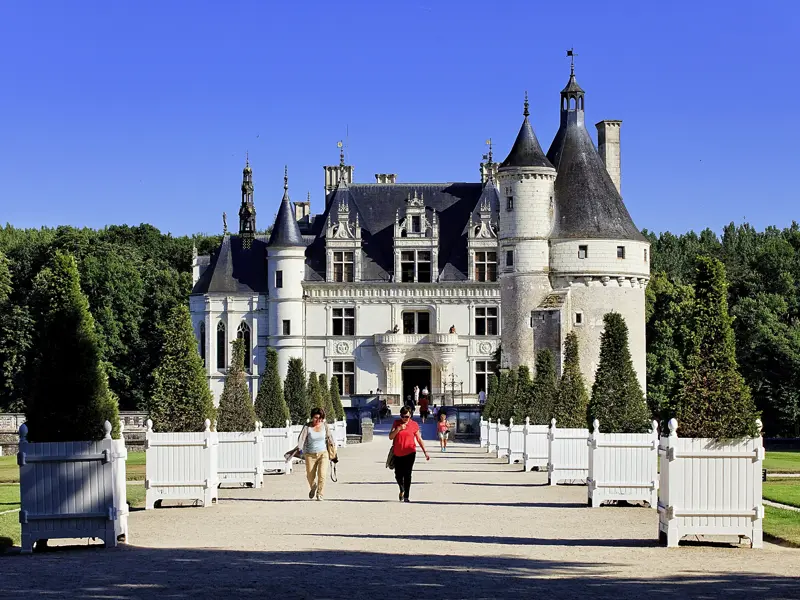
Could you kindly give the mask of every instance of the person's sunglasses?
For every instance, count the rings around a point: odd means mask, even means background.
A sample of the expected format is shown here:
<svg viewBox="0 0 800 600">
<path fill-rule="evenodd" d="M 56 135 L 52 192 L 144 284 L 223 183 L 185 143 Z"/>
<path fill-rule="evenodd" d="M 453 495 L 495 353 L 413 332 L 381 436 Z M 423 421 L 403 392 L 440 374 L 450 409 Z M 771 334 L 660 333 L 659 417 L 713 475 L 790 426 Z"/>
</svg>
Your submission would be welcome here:
<svg viewBox="0 0 800 600">
<path fill-rule="evenodd" d="M 411 417 L 408 415 L 404 415 L 406 416 L 401 416 L 401 419 L 408 419 Z"/>
</svg>

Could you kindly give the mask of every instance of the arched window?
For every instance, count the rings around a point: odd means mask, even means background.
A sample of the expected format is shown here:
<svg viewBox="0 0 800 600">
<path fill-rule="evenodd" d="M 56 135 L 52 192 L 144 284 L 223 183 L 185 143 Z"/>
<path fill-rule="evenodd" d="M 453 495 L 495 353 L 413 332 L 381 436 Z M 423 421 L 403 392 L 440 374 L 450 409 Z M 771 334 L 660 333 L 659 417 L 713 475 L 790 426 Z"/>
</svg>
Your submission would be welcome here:
<svg viewBox="0 0 800 600">
<path fill-rule="evenodd" d="M 206 351 L 206 338 L 205 323 L 201 321 L 198 328 L 199 332 L 198 334 L 199 340 L 199 353 L 205 367 Z"/>
<path fill-rule="evenodd" d="M 226 335 L 224 322 L 219 321 L 217 328 L 217 369 L 221 370 L 226 368 Z"/>
<path fill-rule="evenodd" d="M 244 346 L 244 366 L 246 371 L 250 372 L 251 360 L 251 333 L 250 328 L 246 322 L 242 321 L 237 330 L 237 339 L 242 339 Z"/>
</svg>

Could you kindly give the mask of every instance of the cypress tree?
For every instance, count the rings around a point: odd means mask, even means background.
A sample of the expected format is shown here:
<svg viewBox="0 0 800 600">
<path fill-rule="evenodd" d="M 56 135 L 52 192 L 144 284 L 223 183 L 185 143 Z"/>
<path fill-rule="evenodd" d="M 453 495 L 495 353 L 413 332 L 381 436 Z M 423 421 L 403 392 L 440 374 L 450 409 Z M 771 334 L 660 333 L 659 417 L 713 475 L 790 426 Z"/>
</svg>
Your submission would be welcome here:
<svg viewBox="0 0 800 600">
<path fill-rule="evenodd" d="M 701 256 L 696 259 L 694 288 L 695 294 L 692 323 L 694 333 L 690 341 L 691 348 L 674 405 L 673 412 L 679 423 L 679 434 L 683 437 L 700 437 L 729 439 L 754 436 L 758 434 L 755 422 L 758 416 L 750 391 L 738 370 L 732 320 L 728 312 L 727 293 L 727 280 L 724 265 L 717 259 Z"/>
<path fill-rule="evenodd" d="M 604 328 L 601 338 L 600 357 L 588 410 L 589 428 L 595 418 L 599 420 L 601 428 L 606 432 L 627 433 L 644 433 L 650 430 L 650 415 L 633 365 L 628 342 L 628 326 L 620 313 L 611 312 L 604 315 Z"/>
<path fill-rule="evenodd" d="M 10 262 L 2 252 L 0 252 L 0 305 L 3 305 L 11 294 L 12 290 L 12 279 L 9 266 Z"/>
<path fill-rule="evenodd" d="M 220 398 L 218 416 L 217 431 L 226 432 L 249 432 L 255 430 L 255 413 L 249 389 L 247 384 L 244 366 L 244 340 L 236 339 L 232 344 L 231 363 L 226 375 L 223 391 Z"/>
<path fill-rule="evenodd" d="M 521 424 L 525 422 L 525 418 L 530 415 L 532 388 L 533 382 L 532 382 L 529 368 L 522 364 L 517 370 L 517 381 L 515 393 L 511 403 L 511 414 L 516 424 Z"/>
<path fill-rule="evenodd" d="M 536 358 L 536 372 L 532 386 L 529 416 L 532 424 L 548 424 L 553 416 L 553 412 L 557 389 L 557 381 L 554 354 L 548 349 L 538 351 Z"/>
<path fill-rule="evenodd" d="M 302 359 L 298 358 L 291 358 L 288 363 L 287 374 L 284 384 L 284 397 L 290 413 L 290 418 L 293 424 L 305 424 L 308 420 L 311 408 L 309 402 L 306 388 L 305 373 Z"/>
<path fill-rule="evenodd" d="M 501 372 L 499 380 L 499 391 L 495 406 L 496 415 L 506 426 L 513 415 L 513 408 L 516 395 L 518 380 L 518 371 L 515 369 L 509 369 Z"/>
<path fill-rule="evenodd" d="M 330 391 L 329 391 L 331 402 L 335 412 L 336 420 L 341 421 L 345 419 L 345 413 L 339 392 L 338 377 L 332 376 L 330 383 Z"/>
<path fill-rule="evenodd" d="M 72 255 L 56 252 L 48 264 L 35 276 L 32 300 L 36 325 L 26 404 L 26 418 L 30 441 L 47 442 L 98 440 L 104 437 L 104 423 L 107 419 L 112 425 L 112 434 L 117 438 L 119 431 L 119 414 L 116 400 L 109 390 L 107 376 L 100 358 L 99 341 L 86 296 L 81 291 L 76 261 Z"/>
<path fill-rule="evenodd" d="M 276 428 L 285 427 L 286 423 L 290 418 L 289 410 L 284 397 L 283 387 L 279 375 L 277 351 L 273 348 L 268 347 L 266 357 L 265 371 L 261 381 L 255 403 L 256 418 L 261 421 L 264 428 Z"/>
<path fill-rule="evenodd" d="M 330 389 L 328 384 L 327 377 L 323 372 L 319 376 L 319 386 L 326 417 L 326 421 L 333 424 L 336 420 L 336 414 L 330 393 Z"/>
<path fill-rule="evenodd" d="M 324 408 L 324 402 L 322 393 L 319 384 L 319 379 L 316 372 L 311 371 L 309 374 L 307 386 L 307 396 L 311 411 L 315 408 Z"/>
<path fill-rule="evenodd" d="M 163 432 L 196 432 L 204 430 L 204 419 L 214 420 L 216 414 L 203 363 L 198 351 L 198 341 L 193 332 L 190 313 L 186 306 L 180 305 L 171 309 L 168 318 L 160 329 L 161 343 L 161 358 L 153 374 L 154 380 L 153 392 L 147 405 L 149 416 L 153 421 L 155 430 Z"/>
<path fill-rule="evenodd" d="M 578 341 L 576 333 L 572 331 L 565 338 L 565 354 L 564 369 L 558 387 L 552 416 L 556 419 L 556 426 L 562 428 L 585 428 L 588 403 L 588 396 L 580 368 L 579 362 Z"/>
<path fill-rule="evenodd" d="M 497 403 L 497 398 L 499 394 L 499 378 L 494 372 L 489 377 L 487 397 L 486 402 L 483 408 L 482 415 L 486 420 L 495 420 L 497 417 L 496 411 Z"/>
</svg>

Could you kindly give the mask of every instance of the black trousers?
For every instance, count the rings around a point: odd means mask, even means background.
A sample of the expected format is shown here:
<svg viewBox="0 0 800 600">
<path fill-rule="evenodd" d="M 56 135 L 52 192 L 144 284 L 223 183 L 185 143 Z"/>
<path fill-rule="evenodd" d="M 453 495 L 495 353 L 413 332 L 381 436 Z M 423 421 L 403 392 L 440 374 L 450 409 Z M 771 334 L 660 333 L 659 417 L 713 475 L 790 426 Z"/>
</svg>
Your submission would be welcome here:
<svg viewBox="0 0 800 600">
<path fill-rule="evenodd" d="M 412 472 L 416 456 L 416 452 L 415 452 L 405 456 L 395 456 L 395 476 L 401 492 L 403 492 L 405 497 L 409 497 L 412 478 Z"/>
</svg>

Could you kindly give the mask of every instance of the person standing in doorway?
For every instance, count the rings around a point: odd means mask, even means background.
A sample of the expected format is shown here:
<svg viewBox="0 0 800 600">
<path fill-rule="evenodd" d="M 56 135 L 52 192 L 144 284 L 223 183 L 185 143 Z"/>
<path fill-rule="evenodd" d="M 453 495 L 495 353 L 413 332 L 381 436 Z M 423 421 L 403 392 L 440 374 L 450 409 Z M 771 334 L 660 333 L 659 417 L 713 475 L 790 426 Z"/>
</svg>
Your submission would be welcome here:
<svg viewBox="0 0 800 600">
<path fill-rule="evenodd" d="M 423 394 L 420 400 L 420 415 L 422 423 L 425 423 L 426 419 L 429 414 L 429 399 L 427 395 Z"/>
<path fill-rule="evenodd" d="M 395 421 L 389 433 L 389 438 L 393 443 L 394 465 L 395 477 L 399 487 L 399 500 L 410 503 L 410 490 L 412 478 L 412 472 L 416 456 L 416 445 L 419 444 L 427 460 L 431 460 L 421 436 L 418 424 L 411 419 L 411 412 L 404 406 L 400 412 L 400 419 Z"/>
<path fill-rule="evenodd" d="M 438 413 L 437 430 L 442 453 L 446 451 L 447 443 L 450 432 L 449 421 L 448 423 L 446 412 L 442 410 Z"/>
<path fill-rule="evenodd" d="M 321 408 L 314 408 L 310 415 L 311 419 L 310 423 L 303 427 L 298 439 L 298 448 L 303 450 L 307 478 L 310 490 L 308 495 L 309 499 L 323 500 L 323 493 L 329 466 L 329 460 L 335 457 L 335 442 L 325 420 L 325 411 Z M 329 456 L 330 452 L 334 452 L 334 456 Z"/>
</svg>

